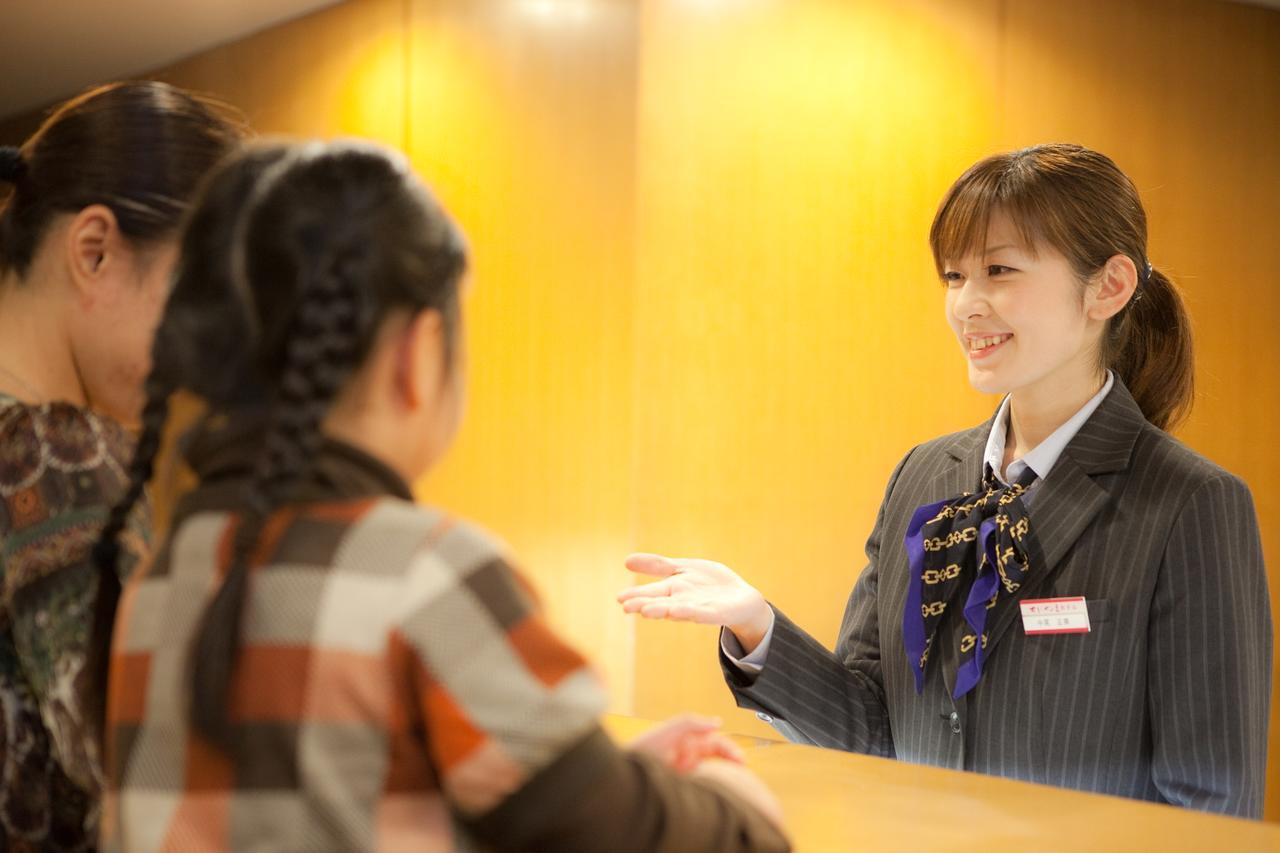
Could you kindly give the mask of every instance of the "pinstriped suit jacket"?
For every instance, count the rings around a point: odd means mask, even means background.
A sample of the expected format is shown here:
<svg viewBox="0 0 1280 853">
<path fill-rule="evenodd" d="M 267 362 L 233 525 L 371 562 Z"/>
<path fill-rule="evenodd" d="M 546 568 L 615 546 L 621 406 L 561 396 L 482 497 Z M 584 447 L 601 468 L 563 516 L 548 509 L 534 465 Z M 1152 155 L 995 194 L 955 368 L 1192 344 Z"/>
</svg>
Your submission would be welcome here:
<svg viewBox="0 0 1280 853">
<path fill-rule="evenodd" d="M 1237 815 L 1260 817 L 1263 804 L 1272 653 L 1271 618 L 1258 527 L 1246 484 L 1148 423 L 1119 380 L 1040 485 L 1028 510 L 1037 543 L 1031 554 L 1033 572 L 1016 597 L 1086 596 L 1092 629 L 1088 634 L 1025 636 L 1017 604 L 1005 601 L 993 612 L 983 677 L 974 691 L 952 700 L 961 619 L 944 618 L 927 667 L 924 692 L 917 694 L 900 633 L 909 567 L 902 538 L 916 507 L 978 488 L 991 423 L 918 446 L 895 469 L 866 551 L 870 561 L 850 595 L 834 655 L 779 612 L 764 670 L 753 679 L 722 657 L 724 675 L 740 706 L 756 710 L 786 736 L 800 742 Z"/>
</svg>

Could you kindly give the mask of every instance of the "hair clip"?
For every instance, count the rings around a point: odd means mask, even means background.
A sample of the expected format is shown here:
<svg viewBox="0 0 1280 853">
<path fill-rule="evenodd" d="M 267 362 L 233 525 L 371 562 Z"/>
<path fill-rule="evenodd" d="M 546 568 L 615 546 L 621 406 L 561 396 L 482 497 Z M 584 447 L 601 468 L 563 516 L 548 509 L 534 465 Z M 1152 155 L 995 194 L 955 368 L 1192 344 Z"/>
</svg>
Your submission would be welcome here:
<svg viewBox="0 0 1280 853">
<path fill-rule="evenodd" d="M 12 146 L 0 146 L 0 181 L 14 183 L 25 174 L 27 165 L 19 148 Z"/>
</svg>

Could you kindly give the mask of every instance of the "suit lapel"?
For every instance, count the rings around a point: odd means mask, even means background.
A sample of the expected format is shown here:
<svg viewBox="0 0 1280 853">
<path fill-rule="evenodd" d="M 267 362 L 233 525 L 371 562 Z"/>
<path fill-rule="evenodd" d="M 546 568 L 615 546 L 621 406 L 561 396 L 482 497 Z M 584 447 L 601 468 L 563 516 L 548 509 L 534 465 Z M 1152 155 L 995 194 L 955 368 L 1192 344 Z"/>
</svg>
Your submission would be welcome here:
<svg viewBox="0 0 1280 853">
<path fill-rule="evenodd" d="M 973 492 L 981 486 L 986 445 L 994 419 L 985 424 L 956 435 L 946 449 L 951 458 L 951 464 L 942 466 L 926 487 L 924 503 L 958 496 L 964 492 Z"/>
<path fill-rule="evenodd" d="M 1133 398 L 1117 377 L 1111 392 L 1068 445 L 1048 475 L 1034 492 L 1028 511 L 1033 536 L 1030 548 L 1031 573 L 1015 596 L 996 609 L 994 621 L 988 632 L 987 657 L 991 655 L 999 641 L 1019 616 L 1018 600 L 1034 598 L 1056 572 L 1067 553 L 1111 499 L 1110 492 L 1096 481 L 1097 476 L 1127 469 L 1134 444 L 1146 421 Z"/>
<path fill-rule="evenodd" d="M 1021 611 L 1016 601 L 1033 599 L 1055 573 L 1062 562 L 1062 558 L 1088 527 L 1097 515 L 1110 502 L 1110 493 L 1082 471 L 1077 462 L 1064 456 L 1055 465 L 1050 475 L 1036 491 L 1028 513 L 1034 535 L 1030 541 L 1029 554 L 1032 570 L 1012 600 L 1006 599 L 995 610 L 993 623 L 988 629 L 987 657 L 991 655 L 1002 636 L 1019 617 Z"/>
<path fill-rule="evenodd" d="M 1110 492 L 1094 479 L 1099 475 L 1127 470 L 1134 445 L 1147 420 L 1118 376 L 1110 393 L 1065 449 L 1049 474 L 1036 489 L 1028 510 L 1034 535 L 1030 555 L 1033 572 L 1014 597 L 998 607 L 988 631 L 987 657 L 1020 615 L 1016 600 L 1031 598 L 1048 583 L 1068 552 L 1110 500 Z M 995 418 L 983 425 L 957 435 L 946 449 L 952 460 L 930 480 L 918 503 L 923 504 L 977 490 L 982 478 L 986 445 Z M 950 642 L 956 643 L 967 628 L 963 620 L 949 619 Z M 955 666 L 943 666 L 942 670 L 948 696 L 954 693 Z"/>
<path fill-rule="evenodd" d="M 957 435 L 946 450 L 951 457 L 950 464 L 943 465 L 936 475 L 929 481 L 922 504 L 958 496 L 963 493 L 976 491 L 981 485 L 986 445 L 995 417 L 985 424 Z M 967 625 L 962 618 L 955 618 L 955 614 L 949 614 L 938 627 L 939 632 L 946 632 L 945 637 L 940 635 L 934 641 L 941 646 L 936 650 L 937 664 L 929 664 L 940 669 L 946 691 L 944 705 L 941 709 L 945 714 L 952 706 L 957 669 L 952 650 L 958 648 L 961 636 Z M 964 696 L 953 705 L 960 713 L 964 714 Z"/>
</svg>

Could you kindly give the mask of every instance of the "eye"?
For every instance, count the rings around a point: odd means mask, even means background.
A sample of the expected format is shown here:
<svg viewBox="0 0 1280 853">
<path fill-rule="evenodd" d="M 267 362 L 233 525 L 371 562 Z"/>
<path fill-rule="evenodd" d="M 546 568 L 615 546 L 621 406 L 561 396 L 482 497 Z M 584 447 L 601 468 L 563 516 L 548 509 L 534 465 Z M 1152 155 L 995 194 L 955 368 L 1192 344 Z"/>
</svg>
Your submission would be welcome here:
<svg viewBox="0 0 1280 853">
<path fill-rule="evenodd" d="M 987 268 L 987 273 L 989 277 L 996 277 L 1005 274 L 1015 272 L 1013 268 L 996 264 L 998 265 L 989 265 Z"/>
<path fill-rule="evenodd" d="M 959 286 L 963 284 L 964 278 L 960 272 L 948 271 L 943 273 L 941 282 L 944 287 L 951 288 Z"/>
</svg>

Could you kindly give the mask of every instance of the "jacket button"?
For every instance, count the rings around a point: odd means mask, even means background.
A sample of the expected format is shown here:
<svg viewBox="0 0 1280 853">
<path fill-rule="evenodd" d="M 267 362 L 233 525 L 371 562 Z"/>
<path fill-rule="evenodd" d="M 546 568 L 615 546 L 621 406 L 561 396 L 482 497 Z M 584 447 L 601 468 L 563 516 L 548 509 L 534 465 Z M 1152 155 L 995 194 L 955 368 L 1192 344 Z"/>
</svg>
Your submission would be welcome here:
<svg viewBox="0 0 1280 853">
<path fill-rule="evenodd" d="M 961 731 L 961 726 L 958 712 L 952 711 L 949 718 L 951 730 L 954 734 L 959 734 Z"/>
<path fill-rule="evenodd" d="M 756 716 L 760 720 L 766 723 L 773 723 L 773 718 L 769 715 L 762 712 L 757 712 Z"/>
</svg>

